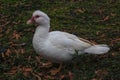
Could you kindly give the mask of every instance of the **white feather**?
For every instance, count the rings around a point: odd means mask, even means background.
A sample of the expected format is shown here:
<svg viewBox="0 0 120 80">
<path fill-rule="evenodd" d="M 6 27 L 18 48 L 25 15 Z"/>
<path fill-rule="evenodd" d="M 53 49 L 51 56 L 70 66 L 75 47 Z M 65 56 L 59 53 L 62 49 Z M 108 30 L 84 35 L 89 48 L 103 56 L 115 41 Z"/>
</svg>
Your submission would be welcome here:
<svg viewBox="0 0 120 80">
<path fill-rule="evenodd" d="M 107 53 L 110 49 L 107 45 L 103 44 L 99 45 L 95 45 L 88 48 L 84 50 L 85 53 L 98 54 L 102 54 Z"/>
</svg>

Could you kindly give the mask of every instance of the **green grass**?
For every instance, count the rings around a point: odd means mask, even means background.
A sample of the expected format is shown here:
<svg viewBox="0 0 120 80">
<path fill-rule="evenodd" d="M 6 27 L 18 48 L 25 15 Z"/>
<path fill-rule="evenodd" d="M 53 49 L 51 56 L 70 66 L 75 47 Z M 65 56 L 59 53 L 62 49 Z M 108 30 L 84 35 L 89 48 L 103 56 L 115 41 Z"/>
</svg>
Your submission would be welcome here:
<svg viewBox="0 0 120 80">
<path fill-rule="evenodd" d="M 120 8 L 120 1 L 118 0 L 85 0 L 81 1 L 77 0 L 40 0 L 42 1 L 34 0 L 20 0 L 22 1 L 16 0 L 0 0 L 0 18 L 1 16 L 0 23 L 0 70 L 0 80 L 36 80 L 38 77 L 32 74 L 32 72 L 36 73 L 43 80 L 53 80 L 51 79 L 58 80 L 70 80 L 70 76 L 69 73 L 71 72 L 73 75 L 73 80 L 119 80 L 120 78 Z M 32 24 L 32 26 L 26 25 L 26 21 L 31 17 L 33 11 L 37 10 L 39 9 L 43 11 L 49 15 L 51 19 L 51 30 L 57 30 L 69 32 L 78 36 L 100 44 L 104 43 L 109 45 L 111 49 L 107 54 L 101 55 L 92 55 L 84 54 L 86 55 L 81 55 L 71 63 L 66 65 L 61 72 L 54 76 L 50 75 L 51 74 L 47 72 L 52 69 L 57 68 L 58 64 L 52 64 L 55 65 L 49 68 L 44 68 L 46 67 L 41 65 L 47 61 L 43 58 L 42 58 L 38 55 L 37 55 L 32 46 L 32 39 L 35 28 Z M 19 39 L 15 38 L 14 34 L 20 35 Z M 40 57 L 40 61 L 41 63 L 40 64 L 36 58 L 36 57 Z M 26 71 L 25 70 L 29 68 L 33 70 L 32 71 L 31 73 L 30 70 Z M 72 66 L 74 62 L 76 62 L 76 66 Z"/>
</svg>

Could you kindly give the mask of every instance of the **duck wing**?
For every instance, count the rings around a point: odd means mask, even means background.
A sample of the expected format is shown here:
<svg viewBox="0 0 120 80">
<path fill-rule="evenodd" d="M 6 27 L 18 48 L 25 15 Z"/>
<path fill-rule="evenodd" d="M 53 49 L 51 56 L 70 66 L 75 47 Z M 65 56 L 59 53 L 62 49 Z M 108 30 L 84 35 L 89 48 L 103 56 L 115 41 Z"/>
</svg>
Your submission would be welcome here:
<svg viewBox="0 0 120 80">
<path fill-rule="evenodd" d="M 51 32 L 49 33 L 48 42 L 49 40 L 51 44 L 57 48 L 64 49 L 78 50 L 82 50 L 81 51 L 93 45 L 93 43 L 89 42 L 89 41 L 82 38 L 79 38 L 76 36 L 75 35 L 64 32 L 56 31 Z"/>
</svg>

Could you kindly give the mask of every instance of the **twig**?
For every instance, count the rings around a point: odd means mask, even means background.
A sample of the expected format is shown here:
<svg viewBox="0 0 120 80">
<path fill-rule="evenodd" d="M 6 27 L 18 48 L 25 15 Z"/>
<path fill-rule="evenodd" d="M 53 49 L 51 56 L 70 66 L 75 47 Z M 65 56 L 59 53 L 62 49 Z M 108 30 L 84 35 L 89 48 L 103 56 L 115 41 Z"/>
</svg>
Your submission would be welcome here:
<svg viewBox="0 0 120 80">
<path fill-rule="evenodd" d="M 41 77 L 33 72 L 31 72 L 33 76 L 34 74 L 35 78 L 36 76 L 38 80 L 42 80 Z"/>
</svg>

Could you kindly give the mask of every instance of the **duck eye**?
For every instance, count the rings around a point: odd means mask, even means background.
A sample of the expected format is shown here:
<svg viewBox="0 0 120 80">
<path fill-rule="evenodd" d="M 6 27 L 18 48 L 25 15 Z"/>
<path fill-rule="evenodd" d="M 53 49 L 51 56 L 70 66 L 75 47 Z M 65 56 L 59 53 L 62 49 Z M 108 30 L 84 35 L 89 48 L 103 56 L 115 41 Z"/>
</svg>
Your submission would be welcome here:
<svg viewBox="0 0 120 80">
<path fill-rule="evenodd" d="M 35 18 L 39 18 L 41 16 L 37 15 L 36 14 Z"/>
</svg>

